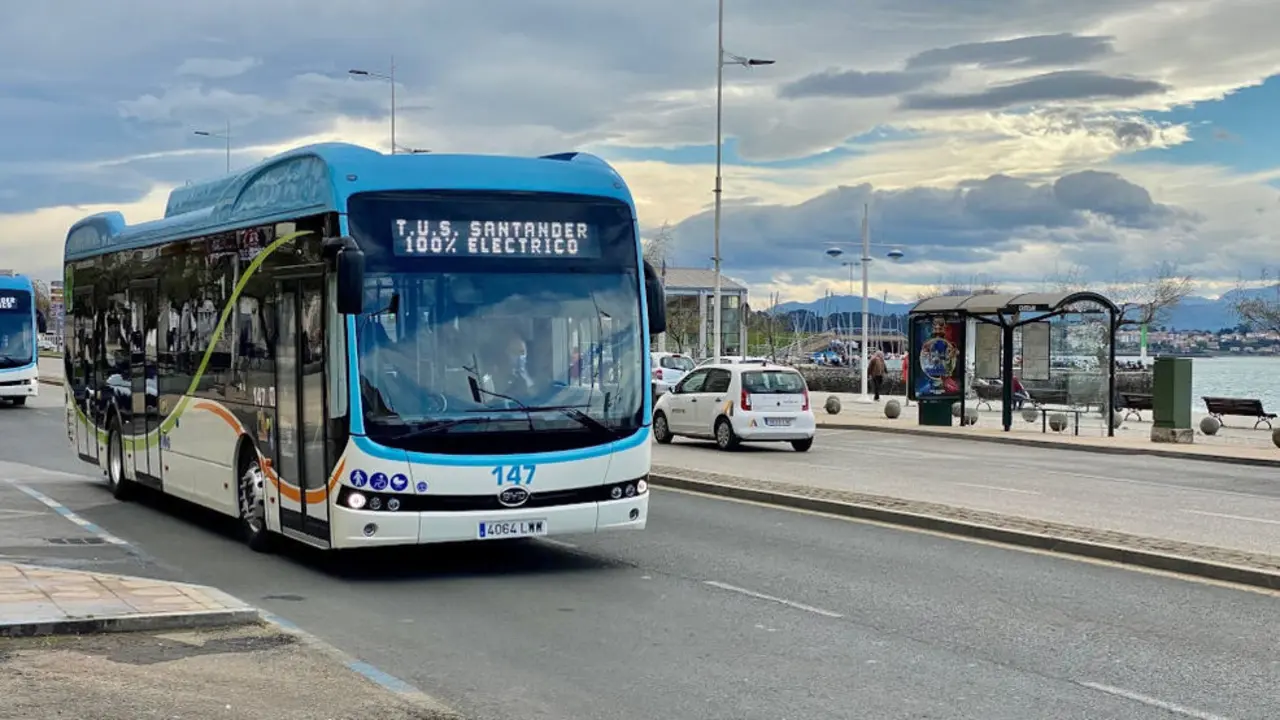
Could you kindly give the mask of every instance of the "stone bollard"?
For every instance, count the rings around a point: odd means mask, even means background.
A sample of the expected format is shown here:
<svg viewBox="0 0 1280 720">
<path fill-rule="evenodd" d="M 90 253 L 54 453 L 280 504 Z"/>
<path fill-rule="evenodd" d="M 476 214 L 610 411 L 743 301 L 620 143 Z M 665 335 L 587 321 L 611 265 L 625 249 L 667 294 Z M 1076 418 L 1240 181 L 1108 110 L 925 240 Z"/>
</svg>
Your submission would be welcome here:
<svg viewBox="0 0 1280 720">
<path fill-rule="evenodd" d="M 1039 419 L 1039 413 L 1034 407 L 1024 407 L 1021 412 L 1022 417 L 1027 423 L 1032 423 Z"/>
<path fill-rule="evenodd" d="M 889 419 L 896 419 L 900 417 L 902 412 L 901 404 L 896 400 L 890 400 L 885 403 L 884 410 L 885 416 Z"/>
<path fill-rule="evenodd" d="M 962 424 L 967 426 L 970 425 L 976 425 L 979 418 L 979 413 L 977 409 L 972 407 L 968 407 L 965 409 L 964 418 Z"/>
<path fill-rule="evenodd" d="M 841 410 L 841 403 L 838 397 L 834 395 L 829 395 L 824 404 L 824 408 L 827 413 L 833 415 L 839 414 Z"/>
<path fill-rule="evenodd" d="M 1216 418 L 1210 416 L 1206 416 L 1200 420 L 1199 426 L 1202 433 L 1207 436 L 1211 436 L 1215 435 L 1221 427 L 1221 422 Z"/>
<path fill-rule="evenodd" d="M 1056 413 L 1049 416 L 1048 421 L 1049 428 L 1055 432 L 1063 432 L 1068 426 L 1068 420 L 1066 415 L 1062 413 Z"/>
<path fill-rule="evenodd" d="M 1117 411 L 1113 411 L 1111 414 L 1111 425 L 1112 429 L 1118 429 L 1122 426 L 1123 422 L 1123 414 Z"/>
<path fill-rule="evenodd" d="M 1280 448 L 1280 428 L 1277 428 L 1272 431 L 1272 437 L 1273 443 L 1276 447 Z"/>
<path fill-rule="evenodd" d="M 954 418 L 961 418 L 961 402 L 954 402 L 951 407 L 951 413 Z"/>
</svg>

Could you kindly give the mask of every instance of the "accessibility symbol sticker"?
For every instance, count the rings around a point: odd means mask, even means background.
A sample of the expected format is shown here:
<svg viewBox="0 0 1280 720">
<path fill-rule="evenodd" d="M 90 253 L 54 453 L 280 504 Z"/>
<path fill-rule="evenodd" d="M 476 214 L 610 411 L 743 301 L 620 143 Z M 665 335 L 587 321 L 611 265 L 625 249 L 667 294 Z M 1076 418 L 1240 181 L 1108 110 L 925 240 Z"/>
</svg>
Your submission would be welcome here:
<svg viewBox="0 0 1280 720">
<path fill-rule="evenodd" d="M 350 473 L 349 478 L 351 484 L 357 488 L 362 488 L 368 483 L 368 477 L 364 470 L 356 469 Z"/>
<path fill-rule="evenodd" d="M 375 472 L 370 479 L 370 487 L 376 491 L 382 491 L 388 486 L 388 479 L 387 475 L 381 472 Z"/>
<path fill-rule="evenodd" d="M 406 490 L 409 484 L 409 481 L 406 475 L 398 473 L 392 476 L 390 482 L 390 486 L 393 491 L 400 492 Z"/>
</svg>

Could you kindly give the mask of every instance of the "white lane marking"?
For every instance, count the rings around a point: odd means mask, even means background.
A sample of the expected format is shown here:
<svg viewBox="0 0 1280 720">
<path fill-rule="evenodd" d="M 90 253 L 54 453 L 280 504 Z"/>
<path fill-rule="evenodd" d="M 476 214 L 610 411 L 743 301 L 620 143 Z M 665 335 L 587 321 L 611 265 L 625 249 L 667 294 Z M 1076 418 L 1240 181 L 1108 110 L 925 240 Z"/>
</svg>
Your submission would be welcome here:
<svg viewBox="0 0 1280 720">
<path fill-rule="evenodd" d="M 570 549 L 577 549 L 578 546 L 572 543 L 567 542 L 550 538 L 540 538 L 541 542 L 553 545 Z"/>
<path fill-rule="evenodd" d="M 723 590 L 740 594 L 757 599 L 779 604 L 807 612 L 831 618 L 843 618 L 842 614 L 765 594 L 717 581 L 703 581 L 706 585 Z"/>
<path fill-rule="evenodd" d="M 8 484 L 45 505 L 58 514 L 108 543 L 125 547 L 131 547 L 130 543 L 109 533 L 99 526 L 85 519 L 55 500 L 34 489 L 10 480 Z"/>
<path fill-rule="evenodd" d="M 1039 495 L 1042 493 L 1035 491 L 990 485 L 973 483 L 957 482 L 956 485 L 975 488 L 999 491 L 1030 495 Z"/>
<path fill-rule="evenodd" d="M 1120 688 L 1099 683 L 1085 682 L 1080 682 L 1079 685 L 1101 692 L 1126 699 L 1175 714 L 1199 720 L 1229 720 L 1227 717 L 1202 711 Z"/>
<path fill-rule="evenodd" d="M 1277 525 L 1280 525 L 1280 520 L 1259 518 L 1246 516 L 1195 510 L 1185 510 L 1184 508 L 1183 512 L 1205 516 L 1215 517 L 1227 519 L 1247 521 Z"/>
</svg>

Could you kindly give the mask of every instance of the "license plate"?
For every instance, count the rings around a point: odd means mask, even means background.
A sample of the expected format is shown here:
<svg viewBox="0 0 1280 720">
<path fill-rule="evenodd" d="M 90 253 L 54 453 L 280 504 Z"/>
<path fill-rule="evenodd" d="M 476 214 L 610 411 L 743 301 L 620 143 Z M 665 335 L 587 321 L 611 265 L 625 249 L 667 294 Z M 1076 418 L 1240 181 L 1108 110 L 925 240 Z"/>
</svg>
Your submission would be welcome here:
<svg viewBox="0 0 1280 720">
<path fill-rule="evenodd" d="M 792 423 L 792 418 L 777 418 L 767 417 L 765 420 L 766 425 L 772 427 L 789 427 Z"/>
<path fill-rule="evenodd" d="M 521 520 L 517 521 L 498 521 L 480 522 L 478 526 L 478 539 L 495 539 L 542 536 L 547 534 L 547 524 L 545 520 Z"/>
</svg>

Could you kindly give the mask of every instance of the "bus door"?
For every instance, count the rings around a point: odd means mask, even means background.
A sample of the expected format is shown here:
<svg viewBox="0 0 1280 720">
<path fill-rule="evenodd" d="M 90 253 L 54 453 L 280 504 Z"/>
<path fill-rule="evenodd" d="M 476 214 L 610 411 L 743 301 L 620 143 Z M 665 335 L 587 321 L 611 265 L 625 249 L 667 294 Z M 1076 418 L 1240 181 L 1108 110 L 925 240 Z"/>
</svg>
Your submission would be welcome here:
<svg viewBox="0 0 1280 720">
<path fill-rule="evenodd" d="M 157 361 L 157 330 L 158 326 L 157 281 L 152 279 L 133 283 L 129 290 L 133 317 L 130 325 L 132 404 L 132 435 L 134 442 L 133 455 L 134 471 L 139 483 L 160 489 L 162 485 L 161 451 L 159 433 L 159 403 Z"/>
<path fill-rule="evenodd" d="M 328 546 L 330 542 L 328 477 L 331 471 L 327 457 L 327 420 L 325 347 L 326 307 L 322 272 L 318 268 L 292 276 L 281 274 L 277 285 L 276 394 L 276 420 L 277 434 L 275 468 L 281 483 L 279 501 L 280 523 L 286 533 L 311 543 Z"/>
<path fill-rule="evenodd" d="M 77 452 L 80 458 L 97 465 L 99 458 L 99 443 L 97 428 L 102 427 L 102 417 L 97 394 L 100 390 L 97 368 L 100 353 L 98 349 L 101 339 L 96 330 L 96 313 L 93 304 L 93 286 L 75 286 L 72 291 L 70 311 L 67 315 L 71 322 L 72 341 L 65 351 L 65 366 L 69 371 L 67 378 L 76 410 L 72 412 L 70 419 L 74 422 Z"/>
</svg>

